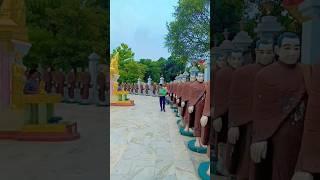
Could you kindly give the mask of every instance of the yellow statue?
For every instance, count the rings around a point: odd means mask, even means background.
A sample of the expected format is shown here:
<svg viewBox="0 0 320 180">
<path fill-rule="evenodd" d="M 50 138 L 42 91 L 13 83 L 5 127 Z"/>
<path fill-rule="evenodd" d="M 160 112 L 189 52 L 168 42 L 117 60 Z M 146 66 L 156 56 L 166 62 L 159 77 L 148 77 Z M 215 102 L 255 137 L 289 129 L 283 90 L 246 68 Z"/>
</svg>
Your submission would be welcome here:
<svg viewBox="0 0 320 180">
<path fill-rule="evenodd" d="M 119 63 L 119 52 L 118 52 L 112 57 L 110 65 L 110 77 L 112 81 L 113 85 L 112 83 L 112 89 L 113 87 L 112 92 L 114 94 L 116 94 L 118 89 L 118 83 L 117 81 L 120 76 L 119 73 L 119 67 L 118 69 Z"/>
<path fill-rule="evenodd" d="M 111 58 L 110 67 L 110 88 L 112 88 L 110 91 L 111 101 L 111 105 L 114 106 L 130 106 L 134 105 L 134 102 L 131 100 L 127 100 L 127 98 L 128 92 L 123 90 L 122 91 L 118 91 L 118 82 L 117 82 L 120 76 L 119 73 L 119 67 L 118 69 L 119 63 L 119 52 L 118 52 Z"/>
<path fill-rule="evenodd" d="M 110 67 L 110 74 L 111 76 L 115 75 L 119 75 L 119 68 L 118 70 L 119 62 L 119 52 L 118 52 L 112 57 Z"/>
</svg>

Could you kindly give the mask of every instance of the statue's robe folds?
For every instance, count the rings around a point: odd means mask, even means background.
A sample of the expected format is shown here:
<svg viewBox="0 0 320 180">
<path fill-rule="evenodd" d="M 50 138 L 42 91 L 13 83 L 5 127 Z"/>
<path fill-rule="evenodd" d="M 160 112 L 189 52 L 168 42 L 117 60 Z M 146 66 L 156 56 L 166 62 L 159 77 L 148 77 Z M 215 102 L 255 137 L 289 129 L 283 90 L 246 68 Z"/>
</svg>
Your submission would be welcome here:
<svg viewBox="0 0 320 180">
<path fill-rule="evenodd" d="M 222 120 L 222 128 L 220 132 L 219 133 L 215 132 L 214 138 L 211 138 L 215 140 L 214 144 L 216 148 L 219 143 L 226 143 L 227 141 L 228 125 L 228 107 L 230 87 L 231 85 L 234 69 L 228 66 L 222 68 L 216 72 L 216 76 L 214 80 L 213 99 L 213 106 L 214 110 L 213 114 L 212 121 L 220 117 Z M 219 150 L 215 151 L 218 153 Z"/>
<path fill-rule="evenodd" d="M 131 84 L 130 87 L 130 91 L 132 94 L 136 91 L 135 90 L 134 84 Z"/>
<path fill-rule="evenodd" d="M 153 95 L 155 95 L 157 91 L 157 85 L 155 84 L 153 84 L 152 91 Z"/>
<path fill-rule="evenodd" d="M 168 91 L 170 98 L 171 102 L 173 102 L 173 83 L 170 83 L 168 87 Z"/>
<path fill-rule="evenodd" d="M 177 98 L 175 99 L 180 101 L 179 102 L 179 104 L 176 100 L 176 104 L 178 107 L 181 107 L 181 97 L 183 89 L 184 83 L 178 83 L 177 85 L 176 92 Z"/>
<path fill-rule="evenodd" d="M 290 180 L 294 173 L 300 149 L 303 131 L 305 104 L 305 97 L 306 93 L 305 88 L 305 84 L 301 68 L 298 66 L 287 65 L 277 62 L 261 70 L 257 75 L 255 82 L 255 91 L 253 101 L 253 108 L 252 115 L 253 125 L 252 142 L 254 143 L 264 141 L 268 141 L 267 152 L 267 156 L 260 165 L 260 163 L 256 165 L 256 174 L 250 179 L 264 180 L 262 179 L 283 180 Z"/>
<path fill-rule="evenodd" d="M 144 87 L 141 83 L 140 88 L 140 93 L 143 94 L 144 88 Z"/>
<path fill-rule="evenodd" d="M 81 92 L 81 97 L 83 100 L 87 100 L 89 97 L 89 92 L 91 84 L 91 76 L 89 72 L 83 72 L 81 75 L 81 81 L 82 85 Z"/>
<path fill-rule="evenodd" d="M 177 93 L 177 99 L 179 99 L 179 103 L 176 104 L 180 107 L 181 107 L 181 113 L 180 111 L 182 118 L 186 109 L 186 107 L 185 105 L 182 109 L 181 105 L 182 101 L 182 97 L 186 90 L 187 84 L 189 83 L 185 82 L 184 83 L 180 83 L 178 86 Z"/>
<path fill-rule="evenodd" d="M 310 69 L 308 76 L 306 80 L 308 85 L 307 87 L 308 91 L 308 101 L 305 119 L 304 124 L 304 128 L 302 141 L 297 167 L 296 169 L 299 171 L 309 172 L 313 174 L 316 178 L 320 179 L 320 141 L 319 143 L 320 135 L 320 123 L 319 119 L 320 101 L 320 65 L 312 65 L 312 67 L 306 67 Z"/>
<path fill-rule="evenodd" d="M 194 124 L 194 136 L 197 137 L 201 137 L 201 128 L 200 119 L 201 119 L 204 106 L 205 102 L 205 84 L 206 83 L 202 82 L 195 81 L 195 83 L 192 83 L 189 87 L 189 96 L 188 107 L 193 106 L 194 106 L 194 117 L 193 121 L 195 122 L 190 122 L 188 123 Z"/>
<path fill-rule="evenodd" d="M 148 95 L 149 93 L 149 85 L 147 83 L 145 86 L 145 94 Z"/>
<path fill-rule="evenodd" d="M 213 121 L 214 105 L 214 92 L 216 81 L 216 76 L 217 72 L 222 68 L 217 67 L 219 66 L 214 66 L 213 70 L 212 71 L 213 77 L 212 75 L 211 85 L 213 86 L 209 88 L 212 88 L 212 94 L 213 92 L 212 96 L 210 93 L 211 99 L 210 104 L 211 108 L 210 110 L 211 114 L 209 115 L 211 115 L 210 120 L 211 124 L 210 122 L 210 127 L 209 144 L 211 149 L 214 149 L 214 146 L 216 142 L 216 133 L 214 129 L 212 121 Z"/>
<path fill-rule="evenodd" d="M 45 85 L 45 90 L 47 93 L 51 93 L 52 91 L 52 79 L 53 81 L 52 73 L 47 71 L 45 71 L 43 75 L 42 80 L 44 81 Z"/>
<path fill-rule="evenodd" d="M 173 99 L 173 103 L 176 104 L 176 96 L 175 98 L 176 93 L 176 89 L 177 83 L 173 83 L 172 88 Z"/>
<path fill-rule="evenodd" d="M 210 110 L 211 109 L 210 104 L 211 106 L 210 99 L 210 81 L 209 81 L 205 83 L 205 101 L 202 113 L 202 116 L 204 116 L 208 117 L 208 121 L 205 127 L 201 127 L 201 143 L 204 145 L 208 145 L 210 132 L 211 121 L 210 118 L 211 117 Z"/>
<path fill-rule="evenodd" d="M 67 78 L 68 90 L 68 94 L 69 98 L 74 99 L 75 94 L 73 93 L 75 93 L 76 81 L 76 76 L 75 72 L 69 72 L 67 75 L 66 80 Z"/>
<path fill-rule="evenodd" d="M 227 159 L 226 165 L 230 173 L 235 174 L 238 180 L 245 180 L 249 179 L 250 165 L 252 168 L 253 164 L 250 158 L 250 150 L 252 131 L 252 108 L 254 89 L 254 84 L 257 73 L 264 67 L 259 64 L 250 64 L 245 66 L 241 67 L 234 72 L 230 89 L 228 114 L 229 122 L 229 127 L 238 127 L 240 134 L 238 141 L 235 145 L 228 144 L 227 149 L 227 154 L 231 155 Z"/>
<path fill-rule="evenodd" d="M 60 96 L 64 97 L 64 89 L 65 81 L 65 77 L 64 73 L 59 71 L 60 72 L 56 72 L 55 71 L 54 76 L 53 78 L 56 86 L 56 93 L 62 95 Z"/>
<path fill-rule="evenodd" d="M 97 76 L 97 85 L 99 86 L 98 93 L 99 101 L 104 102 L 106 99 L 106 93 L 105 95 L 106 89 L 106 77 L 103 72 L 99 72 Z"/>
<path fill-rule="evenodd" d="M 184 124 L 188 124 L 190 120 L 191 119 L 189 118 L 194 116 L 190 116 L 194 114 L 189 115 L 191 114 L 188 111 L 188 102 L 190 98 L 189 93 L 190 85 L 194 82 L 187 82 L 185 83 L 184 84 L 184 88 L 183 86 L 184 90 L 182 91 L 181 98 L 181 102 L 185 102 L 185 105 L 182 110 L 182 115 L 184 123 Z"/>
<path fill-rule="evenodd" d="M 139 92 L 139 85 L 137 84 L 135 84 L 135 93 L 138 94 Z"/>
</svg>

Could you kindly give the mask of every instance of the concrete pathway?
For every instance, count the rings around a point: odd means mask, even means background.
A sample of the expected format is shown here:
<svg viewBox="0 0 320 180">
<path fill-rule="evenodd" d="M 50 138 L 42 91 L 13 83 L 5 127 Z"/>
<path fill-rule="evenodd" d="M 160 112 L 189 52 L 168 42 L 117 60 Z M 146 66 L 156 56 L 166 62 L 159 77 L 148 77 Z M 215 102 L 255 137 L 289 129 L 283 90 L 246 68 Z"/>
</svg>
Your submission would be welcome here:
<svg viewBox="0 0 320 180">
<path fill-rule="evenodd" d="M 0 166 L 0 180 L 91 180 L 104 180 L 108 179 L 107 174 L 108 167 L 106 162 L 108 155 L 106 152 L 108 135 L 106 130 L 107 124 L 108 114 L 105 107 L 87 106 L 82 106 L 74 104 L 57 104 L 56 114 L 63 116 L 65 120 L 76 121 L 78 125 L 81 136 L 79 140 L 68 142 L 47 143 L 41 142 L 0 141 L 0 157 L 1 161 Z"/>
<path fill-rule="evenodd" d="M 193 138 L 184 137 L 179 134 L 175 116 L 169 106 L 166 107 L 166 112 L 160 112 L 159 99 L 156 97 L 131 95 L 129 98 L 134 100 L 136 105 L 133 107 L 111 107 L 111 127 L 110 131 L 111 135 L 111 141 L 110 145 L 111 149 L 111 180 L 129 180 L 133 179 L 140 180 L 180 180 L 198 180 L 197 169 L 200 162 L 209 160 L 206 155 L 195 153 L 189 150 L 185 143 Z"/>
</svg>

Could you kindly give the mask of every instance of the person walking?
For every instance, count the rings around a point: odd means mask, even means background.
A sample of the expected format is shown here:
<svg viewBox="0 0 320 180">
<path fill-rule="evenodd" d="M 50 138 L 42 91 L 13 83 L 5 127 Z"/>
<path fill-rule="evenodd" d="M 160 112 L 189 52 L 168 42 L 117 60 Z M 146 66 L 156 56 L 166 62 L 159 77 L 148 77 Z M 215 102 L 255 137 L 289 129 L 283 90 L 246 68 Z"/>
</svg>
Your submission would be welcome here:
<svg viewBox="0 0 320 180">
<path fill-rule="evenodd" d="M 161 111 L 164 111 L 165 113 L 165 100 L 166 102 L 165 98 L 167 94 L 167 91 L 165 87 L 164 88 L 162 84 L 160 84 L 159 93 L 158 92 L 159 96 L 160 104 Z"/>
</svg>

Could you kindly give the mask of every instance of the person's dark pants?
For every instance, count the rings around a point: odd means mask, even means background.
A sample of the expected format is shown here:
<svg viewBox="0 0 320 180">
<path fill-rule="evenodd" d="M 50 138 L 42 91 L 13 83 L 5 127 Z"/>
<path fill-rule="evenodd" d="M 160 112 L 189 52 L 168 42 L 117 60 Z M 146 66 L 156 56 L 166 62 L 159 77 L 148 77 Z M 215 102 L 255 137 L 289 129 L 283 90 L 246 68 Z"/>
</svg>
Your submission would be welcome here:
<svg viewBox="0 0 320 180">
<path fill-rule="evenodd" d="M 166 102 L 165 96 L 160 96 L 160 103 L 161 111 L 164 110 L 165 112 L 165 100 Z"/>
</svg>

